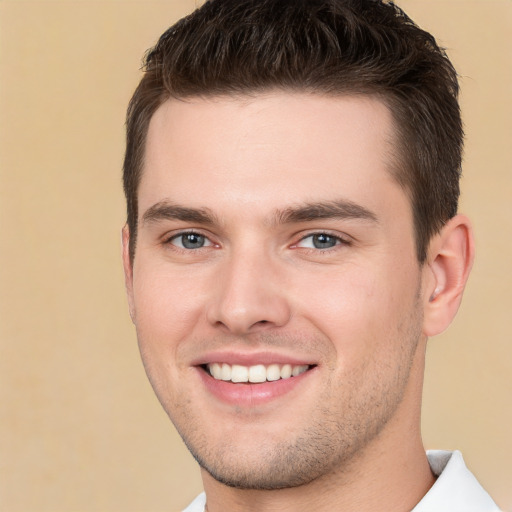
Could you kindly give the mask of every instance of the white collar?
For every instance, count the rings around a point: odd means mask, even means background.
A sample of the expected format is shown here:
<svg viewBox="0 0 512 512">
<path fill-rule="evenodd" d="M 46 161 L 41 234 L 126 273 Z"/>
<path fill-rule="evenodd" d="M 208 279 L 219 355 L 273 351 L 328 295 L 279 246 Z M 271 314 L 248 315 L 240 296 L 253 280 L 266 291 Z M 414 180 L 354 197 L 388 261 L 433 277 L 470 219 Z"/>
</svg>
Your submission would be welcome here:
<svg viewBox="0 0 512 512">
<path fill-rule="evenodd" d="M 459 451 L 428 450 L 427 456 L 432 472 L 438 477 L 435 483 L 412 512 L 500 512 L 498 507 L 465 465 L 462 455 Z"/>
</svg>

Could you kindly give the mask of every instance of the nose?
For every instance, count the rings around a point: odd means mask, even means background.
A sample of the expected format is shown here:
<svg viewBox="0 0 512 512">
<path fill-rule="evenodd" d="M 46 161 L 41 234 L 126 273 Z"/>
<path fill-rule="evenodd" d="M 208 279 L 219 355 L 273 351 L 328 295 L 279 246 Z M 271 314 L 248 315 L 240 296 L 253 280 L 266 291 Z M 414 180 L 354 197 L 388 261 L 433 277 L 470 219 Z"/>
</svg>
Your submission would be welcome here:
<svg viewBox="0 0 512 512">
<path fill-rule="evenodd" d="M 261 251 L 246 253 L 233 254 L 224 262 L 215 282 L 216 289 L 212 295 L 212 301 L 207 313 L 210 324 L 236 335 L 243 335 L 271 328 L 282 327 L 289 321 L 291 314 L 289 302 L 286 297 L 285 277 L 283 272 L 270 256 Z"/>
</svg>

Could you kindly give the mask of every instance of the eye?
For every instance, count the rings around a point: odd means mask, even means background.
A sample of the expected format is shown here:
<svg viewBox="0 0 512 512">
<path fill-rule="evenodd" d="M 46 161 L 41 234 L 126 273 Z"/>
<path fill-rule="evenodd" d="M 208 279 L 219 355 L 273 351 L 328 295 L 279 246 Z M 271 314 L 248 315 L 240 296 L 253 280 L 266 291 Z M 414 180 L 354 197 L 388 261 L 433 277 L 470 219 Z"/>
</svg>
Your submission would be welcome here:
<svg viewBox="0 0 512 512">
<path fill-rule="evenodd" d="M 179 248 L 188 250 L 199 249 L 205 247 L 211 246 L 213 245 L 211 241 L 203 235 L 193 232 L 186 232 L 173 236 L 168 242 L 172 244 Z"/>
<path fill-rule="evenodd" d="M 339 237 L 325 233 L 316 233 L 307 236 L 301 239 L 297 245 L 297 247 L 319 249 L 329 249 L 344 242 Z"/>
</svg>

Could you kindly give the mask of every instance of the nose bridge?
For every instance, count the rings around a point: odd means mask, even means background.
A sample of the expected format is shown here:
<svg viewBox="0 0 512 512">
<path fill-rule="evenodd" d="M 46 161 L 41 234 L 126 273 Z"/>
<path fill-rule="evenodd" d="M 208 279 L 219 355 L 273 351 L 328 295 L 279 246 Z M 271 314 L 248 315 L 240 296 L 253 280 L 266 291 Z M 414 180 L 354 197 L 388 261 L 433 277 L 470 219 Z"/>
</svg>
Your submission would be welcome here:
<svg viewBox="0 0 512 512">
<path fill-rule="evenodd" d="M 263 247 L 246 246 L 233 249 L 223 263 L 223 267 L 216 282 L 217 289 L 209 313 L 209 319 L 212 324 L 223 327 L 236 334 L 242 334 L 265 328 L 283 326 L 290 318 L 290 309 L 280 277 L 283 276 L 275 257 Z"/>
</svg>

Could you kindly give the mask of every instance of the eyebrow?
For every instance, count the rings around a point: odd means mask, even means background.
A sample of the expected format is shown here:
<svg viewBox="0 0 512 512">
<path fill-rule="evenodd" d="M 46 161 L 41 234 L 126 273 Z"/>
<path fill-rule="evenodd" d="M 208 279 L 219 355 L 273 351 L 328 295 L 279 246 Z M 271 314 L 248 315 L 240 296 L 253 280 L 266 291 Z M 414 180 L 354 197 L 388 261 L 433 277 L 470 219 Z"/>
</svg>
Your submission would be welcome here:
<svg viewBox="0 0 512 512">
<path fill-rule="evenodd" d="M 186 222 L 192 222 L 207 225 L 211 225 L 218 224 L 216 217 L 210 209 L 206 208 L 191 208 L 178 205 L 166 201 L 162 201 L 155 204 L 146 210 L 142 217 L 142 224 L 151 223 L 155 223 L 164 220 L 178 220 Z"/>
<path fill-rule="evenodd" d="M 307 222 L 325 219 L 356 219 L 378 223 L 378 219 L 375 213 L 363 206 L 353 202 L 341 199 L 333 201 L 314 203 L 306 203 L 295 207 L 291 207 L 276 212 L 273 220 L 275 224 L 283 224 L 303 222 Z"/>
<path fill-rule="evenodd" d="M 286 208 L 282 210 L 276 210 L 271 219 L 271 225 L 288 224 L 326 219 L 358 219 L 378 223 L 378 218 L 372 211 L 356 203 L 345 200 L 337 200 L 325 202 L 306 203 Z M 192 208 L 178 205 L 165 200 L 155 204 L 146 210 L 142 217 L 142 224 L 155 223 L 164 220 L 177 220 L 185 222 L 192 222 L 210 226 L 219 225 L 219 221 L 215 214 L 208 208 Z"/>
</svg>

